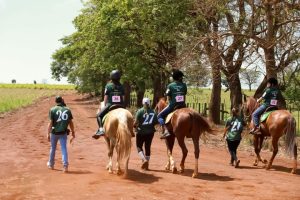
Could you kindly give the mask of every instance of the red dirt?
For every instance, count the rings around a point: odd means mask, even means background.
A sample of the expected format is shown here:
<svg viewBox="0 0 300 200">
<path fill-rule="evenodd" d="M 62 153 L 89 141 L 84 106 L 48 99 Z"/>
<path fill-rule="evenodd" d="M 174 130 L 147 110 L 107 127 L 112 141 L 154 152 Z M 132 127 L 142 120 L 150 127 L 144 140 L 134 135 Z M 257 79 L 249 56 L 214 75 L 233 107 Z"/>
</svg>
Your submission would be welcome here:
<svg viewBox="0 0 300 200">
<path fill-rule="evenodd" d="M 159 139 L 159 134 L 155 135 L 152 147 L 152 156 L 150 162 L 150 171 L 140 171 L 140 161 L 137 155 L 135 145 L 135 139 L 131 139 L 133 143 L 129 167 L 129 178 L 125 179 L 113 174 L 109 174 L 105 169 L 107 162 L 107 151 L 104 139 L 94 140 L 91 137 L 97 126 L 95 118 L 94 118 L 97 106 L 93 101 L 84 100 L 81 95 L 69 95 L 65 97 L 66 102 L 73 112 L 77 138 L 73 145 L 68 145 L 70 166 L 68 174 L 64 174 L 62 170 L 60 148 L 57 152 L 55 170 L 49 170 L 46 166 L 50 145 L 46 138 L 46 134 L 48 119 L 48 110 L 53 105 L 54 98 L 47 98 L 31 106 L 4 115 L 0 120 L 0 196 L 0 200 L 15 199 L 62 199 L 66 200 L 83 199 L 212 199 L 210 200 L 221 199 L 265 200 L 300 199 L 300 171 L 295 175 L 290 174 L 292 160 L 279 155 L 275 159 L 273 168 L 268 172 L 260 166 L 253 167 L 254 156 L 252 151 L 239 150 L 238 155 L 241 161 L 239 169 L 229 166 L 229 154 L 223 144 L 202 143 L 199 162 L 199 175 L 196 179 L 191 178 L 194 166 L 193 149 L 191 141 L 187 141 L 189 152 L 186 162 L 186 171 L 182 174 L 173 174 L 165 171 L 164 166 L 167 161 L 165 143 Z M 181 156 L 181 151 L 175 143 L 174 156 L 178 166 Z M 262 154 L 265 158 L 269 158 L 271 153 L 265 150 Z"/>
</svg>

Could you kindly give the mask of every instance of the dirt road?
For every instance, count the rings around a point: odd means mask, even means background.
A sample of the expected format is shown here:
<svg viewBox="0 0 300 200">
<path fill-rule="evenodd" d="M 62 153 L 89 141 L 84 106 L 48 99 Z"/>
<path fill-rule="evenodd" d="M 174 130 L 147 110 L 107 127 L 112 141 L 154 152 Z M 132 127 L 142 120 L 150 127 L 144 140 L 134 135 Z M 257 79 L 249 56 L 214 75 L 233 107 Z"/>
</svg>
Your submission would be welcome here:
<svg viewBox="0 0 300 200">
<path fill-rule="evenodd" d="M 129 179 L 124 179 L 116 175 L 108 174 L 105 168 L 107 161 L 107 150 L 103 138 L 94 141 L 91 137 L 97 126 L 94 116 L 97 106 L 94 102 L 85 100 L 79 95 L 69 95 L 65 97 L 66 102 L 73 112 L 77 138 L 73 145 L 68 145 L 70 167 L 68 174 L 62 173 L 60 148 L 57 152 L 55 170 L 49 170 L 46 166 L 50 145 L 46 138 L 46 134 L 48 119 L 48 110 L 54 103 L 54 98 L 46 98 L 33 105 L 5 115 L 0 120 L 0 200 L 21 199 L 46 199 L 65 200 L 88 199 L 194 199 L 214 199 L 271 200 L 281 200 L 285 199 L 292 200 L 300 199 L 300 171 L 295 175 L 289 174 L 292 164 L 292 160 L 280 156 L 275 158 L 273 170 L 267 171 L 260 166 L 256 167 L 251 166 L 254 159 L 253 151 L 239 151 L 240 168 L 236 169 L 229 165 L 229 155 L 223 145 L 217 145 L 201 144 L 201 148 L 199 163 L 199 176 L 195 179 L 191 178 L 194 161 L 192 143 L 187 142 L 189 152 L 186 162 L 186 171 L 182 174 L 174 174 L 164 171 L 164 166 L 166 162 L 166 147 L 156 134 L 152 146 L 152 155 L 150 163 L 150 171 L 140 171 L 140 161 L 137 155 L 135 145 L 135 139 L 132 139 L 133 143 L 131 156 L 129 164 Z M 181 156 L 181 151 L 176 143 L 174 154 L 178 166 Z M 270 152 L 266 151 L 261 154 L 266 158 L 270 158 Z"/>
</svg>

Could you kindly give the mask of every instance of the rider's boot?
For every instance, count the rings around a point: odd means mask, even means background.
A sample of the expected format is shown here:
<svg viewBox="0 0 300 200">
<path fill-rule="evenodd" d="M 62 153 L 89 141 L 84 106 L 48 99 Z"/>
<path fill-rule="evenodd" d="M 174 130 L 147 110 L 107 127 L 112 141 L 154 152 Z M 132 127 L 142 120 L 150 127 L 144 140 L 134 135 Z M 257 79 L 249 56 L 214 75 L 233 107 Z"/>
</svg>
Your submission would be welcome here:
<svg viewBox="0 0 300 200">
<path fill-rule="evenodd" d="M 248 133 L 255 135 L 259 135 L 260 133 L 260 127 L 258 126 L 254 126 L 254 128 L 250 130 L 250 132 Z"/>
<path fill-rule="evenodd" d="M 171 135 L 167 128 L 167 126 L 166 128 L 164 124 L 162 127 L 162 134 L 160 138 L 161 139 L 165 139 Z"/>
<path fill-rule="evenodd" d="M 95 139 L 99 139 L 100 137 L 105 135 L 105 131 L 104 131 L 103 127 L 100 127 L 97 131 L 92 137 Z"/>
</svg>

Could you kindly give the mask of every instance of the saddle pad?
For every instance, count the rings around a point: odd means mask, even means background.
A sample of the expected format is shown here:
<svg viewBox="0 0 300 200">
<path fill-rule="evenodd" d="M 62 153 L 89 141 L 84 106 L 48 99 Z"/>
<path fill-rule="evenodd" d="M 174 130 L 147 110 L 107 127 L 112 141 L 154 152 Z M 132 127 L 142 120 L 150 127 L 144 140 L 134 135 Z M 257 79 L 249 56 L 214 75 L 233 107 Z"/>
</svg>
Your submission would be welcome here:
<svg viewBox="0 0 300 200">
<path fill-rule="evenodd" d="M 171 113 L 167 115 L 165 122 L 165 124 L 169 123 L 175 111 L 171 112 Z"/>
<path fill-rule="evenodd" d="M 103 125 L 106 119 L 109 114 L 108 112 L 106 115 L 105 114 L 102 120 L 102 123 Z"/>
<path fill-rule="evenodd" d="M 269 111 L 262 114 L 261 118 L 260 116 L 260 121 L 261 123 L 265 121 L 269 116 L 272 112 L 274 112 L 274 109 L 273 111 Z"/>
</svg>

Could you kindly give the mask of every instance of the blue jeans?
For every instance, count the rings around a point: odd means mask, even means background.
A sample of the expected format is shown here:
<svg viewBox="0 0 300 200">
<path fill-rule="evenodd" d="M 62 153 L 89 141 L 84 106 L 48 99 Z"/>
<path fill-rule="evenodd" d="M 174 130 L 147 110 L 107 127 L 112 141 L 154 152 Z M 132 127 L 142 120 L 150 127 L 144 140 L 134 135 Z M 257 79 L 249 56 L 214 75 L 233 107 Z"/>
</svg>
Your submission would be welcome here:
<svg viewBox="0 0 300 200">
<path fill-rule="evenodd" d="M 165 125 L 165 119 L 169 113 L 170 113 L 175 109 L 171 106 L 169 105 L 161 111 L 157 116 L 158 117 L 158 121 L 162 126 Z"/>
<path fill-rule="evenodd" d="M 267 106 L 263 104 L 255 110 L 252 115 L 252 118 L 255 126 L 257 127 L 259 126 L 260 118 L 261 114 L 267 109 Z"/>
<path fill-rule="evenodd" d="M 62 154 L 62 158 L 63 166 L 66 167 L 67 167 L 69 163 L 68 162 L 67 144 L 67 134 L 60 135 L 56 135 L 52 133 L 51 134 L 50 140 L 51 144 L 49 160 L 47 164 L 49 166 L 53 167 L 55 163 L 55 155 L 58 139 L 60 142 Z"/>
</svg>

